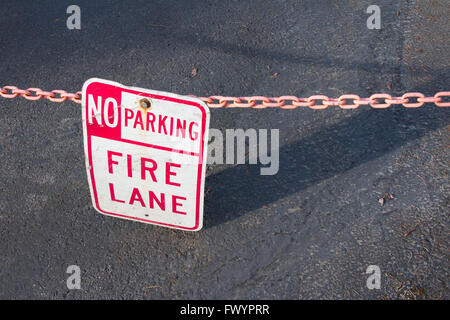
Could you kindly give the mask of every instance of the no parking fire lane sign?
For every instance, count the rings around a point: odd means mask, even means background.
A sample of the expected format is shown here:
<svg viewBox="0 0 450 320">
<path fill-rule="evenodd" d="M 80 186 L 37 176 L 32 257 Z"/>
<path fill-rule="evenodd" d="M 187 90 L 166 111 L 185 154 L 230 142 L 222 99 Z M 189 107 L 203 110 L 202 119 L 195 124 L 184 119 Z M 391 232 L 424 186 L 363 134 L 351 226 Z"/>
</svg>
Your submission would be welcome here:
<svg viewBox="0 0 450 320">
<path fill-rule="evenodd" d="M 110 81 L 93 78 L 85 82 L 82 93 L 82 113 L 86 166 L 93 206 L 99 212 L 106 215 L 184 230 L 196 231 L 202 229 L 203 215 L 203 202 L 208 134 L 210 114 L 207 106 L 201 99 L 152 90 L 129 87 Z"/>
</svg>

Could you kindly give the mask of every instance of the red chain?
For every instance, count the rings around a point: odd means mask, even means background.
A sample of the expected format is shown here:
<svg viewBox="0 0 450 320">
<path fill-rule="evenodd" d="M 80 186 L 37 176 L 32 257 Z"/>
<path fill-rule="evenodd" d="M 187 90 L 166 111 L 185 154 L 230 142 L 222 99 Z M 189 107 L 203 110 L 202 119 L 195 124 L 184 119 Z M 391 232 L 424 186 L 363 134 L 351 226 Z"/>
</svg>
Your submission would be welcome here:
<svg viewBox="0 0 450 320">
<path fill-rule="evenodd" d="M 50 92 L 44 91 L 38 88 L 29 88 L 25 90 L 19 89 L 14 86 L 5 86 L 2 88 L 0 88 L 0 95 L 5 98 L 15 98 L 19 96 L 23 97 L 28 100 L 38 100 L 42 98 L 47 99 L 53 102 L 62 102 L 68 100 L 73 101 L 77 103 L 81 103 L 81 91 L 74 93 L 68 93 L 63 90 L 54 90 Z"/>
<path fill-rule="evenodd" d="M 351 94 L 346 94 L 342 95 L 338 98 L 330 98 L 324 95 L 313 95 L 307 98 L 301 98 L 294 96 L 269 97 L 261 96 L 239 97 L 214 96 L 206 97 L 198 97 L 203 101 L 211 108 L 253 108 L 257 109 L 270 108 L 293 109 L 300 107 L 308 107 L 312 109 L 324 109 L 330 106 L 338 106 L 344 109 L 353 109 L 357 108 L 361 105 L 369 105 L 375 108 L 387 108 L 394 104 L 400 104 L 408 108 L 417 108 L 422 106 L 426 103 L 433 103 L 439 107 L 450 107 L 450 102 L 443 102 L 443 97 L 450 97 L 450 92 L 437 92 L 433 97 L 427 97 L 423 94 L 418 92 L 409 92 L 404 94 L 400 97 L 392 97 L 391 95 L 382 93 L 374 94 L 367 98 L 361 98 L 357 95 Z M 19 89 L 14 86 L 5 86 L 0 88 L 0 95 L 5 98 L 15 98 L 19 96 L 23 97 L 28 100 L 38 100 L 42 98 L 47 99 L 53 102 L 62 102 L 68 100 L 81 103 L 81 91 L 74 93 L 68 93 L 63 90 L 54 90 L 50 92 L 44 91 L 38 88 L 30 88 L 25 90 Z M 416 101 L 411 103 L 411 99 Z M 316 104 L 319 100 L 320 104 Z"/>
</svg>

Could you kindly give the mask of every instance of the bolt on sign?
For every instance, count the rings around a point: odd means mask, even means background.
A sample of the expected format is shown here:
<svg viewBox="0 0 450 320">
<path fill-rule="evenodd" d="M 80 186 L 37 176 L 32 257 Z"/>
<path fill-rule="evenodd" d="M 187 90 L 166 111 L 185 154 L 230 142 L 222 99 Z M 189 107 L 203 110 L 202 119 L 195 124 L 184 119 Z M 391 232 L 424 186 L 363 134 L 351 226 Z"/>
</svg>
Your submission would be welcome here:
<svg viewBox="0 0 450 320">
<path fill-rule="evenodd" d="M 83 87 L 82 116 L 83 122 L 84 144 L 87 172 L 93 206 L 99 212 L 106 215 L 184 230 L 199 231 L 202 227 L 204 186 L 210 113 L 206 104 L 197 98 L 151 90 L 124 86 L 111 81 L 93 78 L 86 81 Z"/>
</svg>

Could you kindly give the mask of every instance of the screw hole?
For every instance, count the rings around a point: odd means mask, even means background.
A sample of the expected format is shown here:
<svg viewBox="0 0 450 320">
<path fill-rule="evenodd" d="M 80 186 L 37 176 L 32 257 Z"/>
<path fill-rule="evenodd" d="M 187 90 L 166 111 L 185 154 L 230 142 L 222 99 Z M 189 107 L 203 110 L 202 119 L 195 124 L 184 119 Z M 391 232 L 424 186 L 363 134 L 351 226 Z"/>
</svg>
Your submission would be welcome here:
<svg viewBox="0 0 450 320">
<path fill-rule="evenodd" d="M 145 98 L 139 101 L 139 106 L 144 109 L 149 109 L 151 106 L 151 101 Z"/>
</svg>

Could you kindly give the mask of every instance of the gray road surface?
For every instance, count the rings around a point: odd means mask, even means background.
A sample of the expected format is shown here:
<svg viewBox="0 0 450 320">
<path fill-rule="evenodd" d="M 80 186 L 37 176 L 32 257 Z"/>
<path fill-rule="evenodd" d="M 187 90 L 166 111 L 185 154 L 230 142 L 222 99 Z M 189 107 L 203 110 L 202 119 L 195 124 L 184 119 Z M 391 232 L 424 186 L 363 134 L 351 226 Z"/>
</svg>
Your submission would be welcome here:
<svg viewBox="0 0 450 320">
<path fill-rule="evenodd" d="M 206 298 L 217 299 L 449 299 L 449 267 L 449 111 L 431 105 L 409 110 L 399 107 L 378 111 L 365 106 L 355 110 L 212 110 L 211 128 L 280 129 L 280 171 L 274 176 L 259 176 L 259 165 L 213 165 L 207 170 L 204 230 L 197 233 L 183 232 L 102 216 L 92 209 L 84 164 L 80 106 L 73 103 L 32 102 L 19 98 L 0 102 L 0 298 L 53 299 L 123 298 L 150 299 Z M 208 95 L 288 95 L 307 96 L 319 93 L 334 97 L 347 92 L 366 97 L 375 92 L 400 93 L 417 90 L 427 94 L 449 89 L 449 2 L 444 0 L 376 1 L 343 0 L 263 1 L 18 1 L 2 1 L 0 15 L 0 84 L 77 91 L 88 77 L 99 77 L 134 86 L 185 94 Z M 367 290 L 365 272 L 368 265 L 379 265 L 382 275 L 381 290 Z M 66 7 L 78 3 L 82 13 L 81 30 L 66 29 Z M 81 290 L 66 289 L 66 267 L 74 264 L 81 267 Z M 382 25 L 380 30 L 368 30 L 366 8 L 373 3 L 381 7 Z M 377 201 L 386 191 L 396 196 L 382 207 Z M 193 68 L 198 68 L 197 76 L 190 75 Z"/>
</svg>

